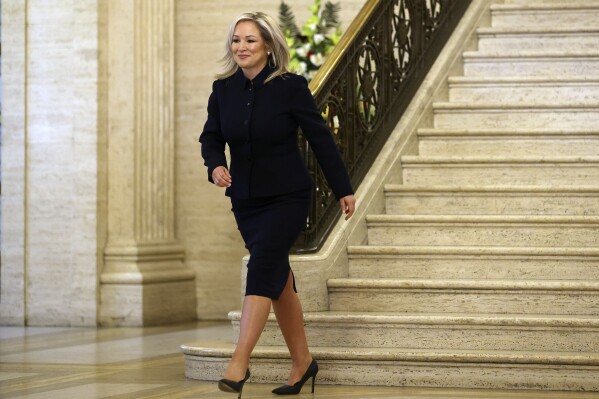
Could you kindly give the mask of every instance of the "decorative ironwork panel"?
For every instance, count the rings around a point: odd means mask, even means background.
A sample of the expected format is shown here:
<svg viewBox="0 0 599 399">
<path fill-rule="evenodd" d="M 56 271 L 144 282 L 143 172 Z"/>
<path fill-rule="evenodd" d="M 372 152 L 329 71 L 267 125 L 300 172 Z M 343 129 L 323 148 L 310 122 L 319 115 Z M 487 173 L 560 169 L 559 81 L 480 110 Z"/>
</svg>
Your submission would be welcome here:
<svg viewBox="0 0 599 399">
<path fill-rule="evenodd" d="M 442 10 L 446 9 L 445 1 L 441 0 L 424 0 L 423 17 L 423 22 L 425 33 L 425 40 L 430 40 L 433 34 L 438 28 L 440 24 L 441 20 L 443 16 Z"/>
<path fill-rule="evenodd" d="M 353 186 L 357 188 L 404 111 L 463 14 L 472 0 L 380 0 L 345 51 L 316 96 L 316 101 L 329 127 L 348 170 Z M 315 185 L 312 200 L 312 205 L 305 230 L 294 246 L 294 252 L 299 253 L 316 251 L 332 228 L 340 213 L 336 200 L 305 139 L 300 135 L 299 145 Z"/>
<path fill-rule="evenodd" d="M 382 113 L 381 105 L 382 99 L 382 57 L 379 50 L 382 46 L 377 37 L 378 32 L 373 30 L 372 34 L 362 45 L 358 54 L 357 63 L 356 90 L 358 99 L 357 110 L 357 114 L 363 131 L 366 131 L 369 135 L 374 131 L 381 119 Z"/>
<path fill-rule="evenodd" d="M 413 34 L 413 2 L 408 0 L 397 0 L 394 5 L 393 12 L 391 16 L 392 33 L 393 59 L 396 61 L 393 63 L 394 69 L 395 80 L 394 88 L 396 88 L 407 76 L 412 63 L 412 54 L 414 45 Z"/>
</svg>

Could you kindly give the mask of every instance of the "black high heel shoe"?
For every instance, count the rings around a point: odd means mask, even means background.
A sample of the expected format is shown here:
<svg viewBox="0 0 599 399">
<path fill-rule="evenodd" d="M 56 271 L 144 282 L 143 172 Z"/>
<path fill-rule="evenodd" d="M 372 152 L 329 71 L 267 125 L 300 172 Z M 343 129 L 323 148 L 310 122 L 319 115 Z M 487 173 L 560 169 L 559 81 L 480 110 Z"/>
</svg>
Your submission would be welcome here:
<svg viewBox="0 0 599 399">
<path fill-rule="evenodd" d="M 219 380 L 218 388 L 222 391 L 227 392 L 238 393 L 238 399 L 241 399 L 242 392 L 244 384 L 250 378 L 250 374 L 249 369 L 246 371 L 245 378 L 237 382 L 226 379 Z"/>
<path fill-rule="evenodd" d="M 279 395 L 292 395 L 299 394 L 303 386 L 308 379 L 312 378 L 312 393 L 314 393 L 315 381 L 316 376 L 319 371 L 317 361 L 313 360 L 304 374 L 300 380 L 292 386 L 288 385 L 284 385 L 273 390 L 272 389 L 272 393 Z"/>
</svg>

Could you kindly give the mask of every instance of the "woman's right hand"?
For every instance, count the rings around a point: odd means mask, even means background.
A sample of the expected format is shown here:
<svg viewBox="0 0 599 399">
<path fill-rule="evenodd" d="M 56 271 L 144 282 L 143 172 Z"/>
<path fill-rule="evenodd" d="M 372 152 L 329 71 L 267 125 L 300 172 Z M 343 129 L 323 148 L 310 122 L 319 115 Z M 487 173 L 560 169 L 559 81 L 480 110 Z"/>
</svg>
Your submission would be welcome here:
<svg viewBox="0 0 599 399">
<path fill-rule="evenodd" d="M 213 170 L 212 175 L 212 179 L 215 185 L 221 187 L 231 187 L 232 179 L 227 168 L 223 166 L 218 166 Z"/>
</svg>

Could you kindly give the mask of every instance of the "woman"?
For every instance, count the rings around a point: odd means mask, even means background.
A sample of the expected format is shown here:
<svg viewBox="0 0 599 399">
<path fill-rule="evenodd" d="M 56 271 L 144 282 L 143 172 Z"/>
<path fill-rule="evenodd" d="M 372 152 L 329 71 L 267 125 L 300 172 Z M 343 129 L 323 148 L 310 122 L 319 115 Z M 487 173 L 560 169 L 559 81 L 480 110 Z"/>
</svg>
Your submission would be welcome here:
<svg viewBox="0 0 599 399">
<path fill-rule="evenodd" d="M 208 180 L 218 186 L 226 188 L 225 194 L 230 197 L 238 228 L 250 253 L 245 296 L 242 308 L 239 340 L 224 377 L 219 383 L 220 390 L 241 394 L 244 384 L 250 376 L 249 367 L 250 356 L 265 325 L 272 304 L 279 325 L 291 355 L 292 368 L 286 385 L 272 391 L 277 394 L 298 394 L 305 382 L 312 377 L 312 391 L 318 366 L 309 353 L 303 325 L 303 315 L 288 257 L 290 248 L 304 227 L 308 214 L 312 183 L 298 149 L 297 132 L 300 126 L 316 156 L 347 220 L 354 214 L 355 200 L 349 178 L 329 130 L 319 112 L 304 78 L 288 72 L 289 53 L 284 36 L 276 22 L 262 12 L 243 13 L 232 23 L 226 40 L 225 70 L 213 84 L 213 90 L 208 103 L 208 118 L 200 137 L 203 158 L 208 169 Z M 230 148 L 231 164 L 229 170 L 225 156 L 225 144 Z"/>
</svg>

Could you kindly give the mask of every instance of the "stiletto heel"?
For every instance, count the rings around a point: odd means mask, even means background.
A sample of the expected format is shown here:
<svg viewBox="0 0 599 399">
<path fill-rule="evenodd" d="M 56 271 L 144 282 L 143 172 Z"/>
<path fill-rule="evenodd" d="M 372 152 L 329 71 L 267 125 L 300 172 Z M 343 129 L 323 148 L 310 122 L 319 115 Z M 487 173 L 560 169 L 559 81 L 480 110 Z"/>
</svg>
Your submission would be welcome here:
<svg viewBox="0 0 599 399">
<path fill-rule="evenodd" d="M 238 393 L 238 399 L 241 399 L 242 391 L 245 383 L 250 377 L 250 370 L 246 370 L 245 378 L 237 382 L 226 379 L 219 380 L 218 388 L 222 391 L 234 393 Z"/>
<path fill-rule="evenodd" d="M 317 362 L 313 360 L 304 374 L 301 379 L 292 386 L 288 385 L 284 385 L 273 390 L 272 389 L 272 393 L 279 395 L 290 395 L 299 394 L 304 384 L 312 377 L 312 393 L 314 393 L 315 382 L 315 378 L 319 370 Z"/>
</svg>

